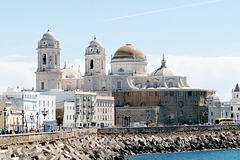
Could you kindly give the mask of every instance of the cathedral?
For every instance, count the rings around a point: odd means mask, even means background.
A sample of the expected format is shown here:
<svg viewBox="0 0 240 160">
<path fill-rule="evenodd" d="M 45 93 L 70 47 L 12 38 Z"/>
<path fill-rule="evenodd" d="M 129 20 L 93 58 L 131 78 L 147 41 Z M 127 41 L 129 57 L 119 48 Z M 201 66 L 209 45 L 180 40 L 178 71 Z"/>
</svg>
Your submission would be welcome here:
<svg viewBox="0 0 240 160">
<path fill-rule="evenodd" d="M 43 36 L 38 45 L 38 67 L 36 72 L 36 91 L 48 91 L 52 89 L 70 90 L 79 89 L 86 91 L 105 91 L 126 90 L 160 88 L 190 88 L 186 81 L 186 77 L 179 76 L 173 71 L 166 66 L 166 62 L 163 55 L 162 65 L 151 73 L 148 73 L 146 56 L 142 52 L 140 49 L 130 44 L 119 48 L 111 59 L 111 69 L 107 75 L 106 72 L 106 59 L 105 50 L 97 39 L 92 40 L 86 50 L 85 55 L 85 73 L 83 77 L 80 72 L 81 71 L 75 72 L 72 68 L 68 68 L 65 64 L 63 69 L 60 69 L 60 51 L 59 42 L 49 30 Z"/>
<path fill-rule="evenodd" d="M 38 43 L 38 67 L 36 72 L 36 91 L 48 91 L 52 89 L 63 90 L 67 91 L 70 90 L 79 89 L 85 91 L 90 91 L 107 92 L 114 96 L 116 107 L 120 107 L 116 117 L 130 116 L 131 112 L 138 113 L 143 116 L 136 116 L 132 117 L 132 122 L 144 120 L 149 118 L 156 123 L 187 123 L 190 121 L 194 123 L 205 122 L 206 120 L 206 112 L 205 99 L 212 91 L 200 89 L 193 89 L 188 85 L 186 77 L 179 75 L 169 68 L 167 66 L 166 61 L 163 54 L 162 62 L 160 66 L 151 73 L 148 72 L 147 66 L 148 62 L 146 57 L 138 47 L 128 44 L 119 48 L 111 59 L 111 68 L 106 74 L 106 57 L 105 50 L 95 36 L 85 51 L 85 71 L 84 75 L 81 75 L 80 71 L 76 72 L 72 68 L 68 68 L 65 63 L 64 68 L 60 69 L 60 51 L 59 42 L 52 33 L 48 30 Z M 139 110 L 143 109 L 139 106 L 153 106 L 151 113 L 147 114 Z M 183 119 L 187 116 L 187 120 Z M 153 98 L 152 96 L 157 96 Z"/>
</svg>

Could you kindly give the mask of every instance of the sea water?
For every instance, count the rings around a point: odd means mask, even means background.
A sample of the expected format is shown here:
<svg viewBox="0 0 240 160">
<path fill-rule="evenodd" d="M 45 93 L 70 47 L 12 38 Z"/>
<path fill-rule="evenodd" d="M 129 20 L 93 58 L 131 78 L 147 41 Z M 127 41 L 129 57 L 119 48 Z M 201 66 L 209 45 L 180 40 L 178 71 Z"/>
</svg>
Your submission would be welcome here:
<svg viewBox="0 0 240 160">
<path fill-rule="evenodd" d="M 134 160 L 240 160 L 240 149 L 233 149 L 229 150 L 208 150 L 204 151 L 186 152 L 168 153 L 164 153 L 148 154 L 144 154 L 127 156 L 126 155 L 125 159 Z"/>
</svg>

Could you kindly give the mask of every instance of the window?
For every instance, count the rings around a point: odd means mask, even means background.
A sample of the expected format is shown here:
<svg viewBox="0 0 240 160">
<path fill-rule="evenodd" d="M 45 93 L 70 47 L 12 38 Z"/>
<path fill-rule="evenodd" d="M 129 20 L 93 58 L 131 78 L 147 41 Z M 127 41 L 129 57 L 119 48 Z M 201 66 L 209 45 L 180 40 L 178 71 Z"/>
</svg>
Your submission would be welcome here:
<svg viewBox="0 0 240 160">
<path fill-rule="evenodd" d="M 125 69 L 121 68 L 117 71 L 120 72 L 124 72 L 124 70 Z"/>
<path fill-rule="evenodd" d="M 57 55 L 55 55 L 55 65 L 57 65 Z"/>
<path fill-rule="evenodd" d="M 41 90 L 44 90 L 44 82 L 41 82 Z"/>
<path fill-rule="evenodd" d="M 119 100 L 117 100 L 117 105 L 120 106 L 121 105 L 121 101 Z"/>
<path fill-rule="evenodd" d="M 43 54 L 42 64 L 46 64 L 46 54 Z"/>
<path fill-rule="evenodd" d="M 158 87 L 158 82 L 153 82 L 153 87 L 156 88 Z"/>
<path fill-rule="evenodd" d="M 121 82 L 117 82 L 117 89 L 121 89 Z"/>
<path fill-rule="evenodd" d="M 192 92 L 188 92 L 188 96 L 192 96 Z"/>
<path fill-rule="evenodd" d="M 67 121 L 68 119 L 68 114 L 67 116 Z"/>
<path fill-rule="evenodd" d="M 181 90 L 179 93 L 179 96 L 183 96 L 183 92 Z"/>
<path fill-rule="evenodd" d="M 231 111 L 233 111 L 233 107 L 231 105 Z"/>
<path fill-rule="evenodd" d="M 49 59 L 49 64 L 52 65 L 52 56 L 50 56 Z"/>
<path fill-rule="evenodd" d="M 172 91 L 170 91 L 170 96 L 174 96 L 174 92 Z"/>
<path fill-rule="evenodd" d="M 228 116 L 228 112 L 225 112 L 225 115 Z"/>
<path fill-rule="evenodd" d="M 93 69 L 94 66 L 93 62 L 95 61 L 91 60 L 90 63 L 90 69 Z"/>
<path fill-rule="evenodd" d="M 168 87 L 173 87 L 173 82 L 169 82 L 168 85 Z"/>
<path fill-rule="evenodd" d="M 211 116 L 213 116 L 213 112 L 211 112 Z"/>
<path fill-rule="evenodd" d="M 238 107 L 238 111 L 240 111 L 240 107 Z"/>
</svg>

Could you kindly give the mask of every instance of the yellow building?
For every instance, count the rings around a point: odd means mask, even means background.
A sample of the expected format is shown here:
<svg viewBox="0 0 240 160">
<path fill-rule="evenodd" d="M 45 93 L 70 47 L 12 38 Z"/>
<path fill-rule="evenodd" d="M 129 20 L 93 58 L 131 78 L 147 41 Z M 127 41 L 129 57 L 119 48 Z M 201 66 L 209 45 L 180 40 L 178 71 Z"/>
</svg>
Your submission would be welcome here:
<svg viewBox="0 0 240 160">
<path fill-rule="evenodd" d="M 18 125 L 20 128 L 22 125 L 22 116 L 21 111 L 19 111 L 12 107 L 12 103 L 8 101 L 0 101 L 0 129 L 3 129 L 7 131 L 14 130 L 15 130 L 15 126 Z"/>
<path fill-rule="evenodd" d="M 0 130 L 5 129 L 6 129 L 6 125 L 7 113 L 7 108 L 11 106 L 11 102 L 5 101 L 0 101 Z"/>
<path fill-rule="evenodd" d="M 6 122 L 6 130 L 11 131 L 9 130 L 13 130 L 14 132 L 15 128 L 16 127 L 21 128 L 22 126 L 22 116 L 21 111 L 16 110 L 16 109 L 10 106 L 11 107 L 7 107 Z"/>
</svg>

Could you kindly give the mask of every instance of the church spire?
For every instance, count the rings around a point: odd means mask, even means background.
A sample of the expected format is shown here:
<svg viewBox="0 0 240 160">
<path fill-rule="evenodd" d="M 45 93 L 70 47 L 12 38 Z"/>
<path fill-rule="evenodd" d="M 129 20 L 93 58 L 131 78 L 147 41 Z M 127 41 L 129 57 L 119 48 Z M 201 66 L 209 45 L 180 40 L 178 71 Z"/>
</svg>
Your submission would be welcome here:
<svg viewBox="0 0 240 160">
<path fill-rule="evenodd" d="M 164 52 L 163 55 L 162 64 L 160 68 L 162 68 L 166 67 L 166 62 L 164 56 Z"/>
<path fill-rule="evenodd" d="M 235 88 L 234 91 L 235 92 L 239 92 L 240 91 L 238 83 L 237 83 Z"/>
</svg>

